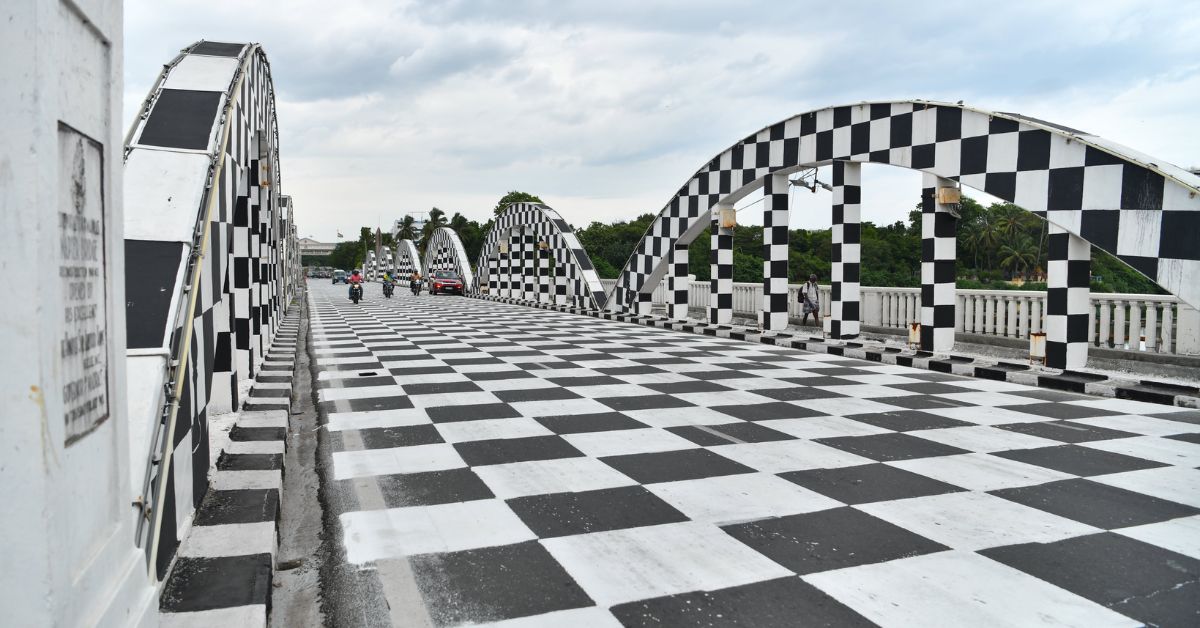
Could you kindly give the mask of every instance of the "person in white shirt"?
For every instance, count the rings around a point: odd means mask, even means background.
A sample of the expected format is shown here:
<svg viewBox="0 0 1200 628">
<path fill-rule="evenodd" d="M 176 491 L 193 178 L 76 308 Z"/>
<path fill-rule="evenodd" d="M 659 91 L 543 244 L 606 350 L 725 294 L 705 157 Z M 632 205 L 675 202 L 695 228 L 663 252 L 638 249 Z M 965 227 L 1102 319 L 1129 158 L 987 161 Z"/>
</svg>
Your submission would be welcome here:
<svg viewBox="0 0 1200 628">
<path fill-rule="evenodd" d="M 807 325 L 808 315 L 812 314 L 818 326 L 823 325 L 820 306 L 820 296 L 819 287 L 817 281 L 817 274 L 810 274 L 808 281 L 801 287 L 799 299 L 803 306 L 803 313 L 802 324 Z"/>
</svg>

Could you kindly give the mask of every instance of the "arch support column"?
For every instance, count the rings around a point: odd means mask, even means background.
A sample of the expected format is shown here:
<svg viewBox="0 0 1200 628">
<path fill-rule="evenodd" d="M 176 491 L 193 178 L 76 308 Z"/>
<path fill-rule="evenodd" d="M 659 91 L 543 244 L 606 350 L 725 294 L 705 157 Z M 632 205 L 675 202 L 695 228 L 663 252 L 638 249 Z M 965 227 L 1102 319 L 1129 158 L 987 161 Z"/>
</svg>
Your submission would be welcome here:
<svg viewBox="0 0 1200 628">
<path fill-rule="evenodd" d="M 788 181 L 786 175 L 768 175 L 764 187 L 763 250 L 763 298 L 759 318 L 760 327 L 764 330 L 780 330 L 786 328 L 788 321 L 788 274 L 789 230 Z"/>
<path fill-rule="evenodd" d="M 928 173 L 923 173 L 922 205 L 921 330 L 920 348 L 925 351 L 949 351 L 954 347 L 955 338 L 956 220 L 949 204 L 938 203 L 938 188 L 957 188 L 957 183 Z"/>
<path fill-rule="evenodd" d="M 538 264 L 538 275 L 537 279 L 538 283 L 538 301 L 541 303 L 549 303 L 552 301 L 551 292 L 551 279 L 550 275 L 551 265 L 551 252 L 548 247 L 544 248 L 537 246 Z M 539 243 L 548 239 L 548 236 L 542 236 L 543 239 L 539 239 Z"/>
<path fill-rule="evenodd" d="M 1086 367 L 1088 353 L 1090 302 L 1090 246 L 1088 242 L 1051 223 L 1048 227 L 1048 254 L 1046 322 L 1046 365 L 1053 368 L 1066 369 Z"/>
<path fill-rule="evenodd" d="M 832 248 L 830 334 L 834 339 L 848 339 L 857 337 L 860 333 L 861 291 L 860 285 L 861 261 L 861 164 L 852 162 L 834 161 L 832 165 L 833 169 L 832 216 Z"/>
<path fill-rule="evenodd" d="M 679 320 L 687 320 L 689 312 L 689 244 L 675 243 L 672 253 L 672 258 L 667 277 L 666 313 L 668 318 Z"/>
<path fill-rule="evenodd" d="M 531 226 L 525 226 L 521 228 L 522 238 L 522 257 L 521 261 L 522 277 L 522 285 L 520 298 L 526 301 L 536 301 L 536 281 L 535 277 L 536 267 L 535 263 L 536 247 L 536 236 Z"/>
<path fill-rule="evenodd" d="M 522 269 L 523 257 L 522 249 L 523 243 L 521 228 L 517 227 L 511 230 L 509 236 L 510 243 L 508 257 L 508 290 L 506 296 L 511 299 L 519 299 L 521 295 L 521 283 L 523 279 Z"/>
<path fill-rule="evenodd" d="M 732 206 L 716 205 L 711 209 L 710 222 L 710 280 L 711 284 L 709 308 L 709 323 L 726 324 L 732 321 L 733 307 L 733 227 L 721 227 L 721 209 L 732 209 Z"/>
</svg>

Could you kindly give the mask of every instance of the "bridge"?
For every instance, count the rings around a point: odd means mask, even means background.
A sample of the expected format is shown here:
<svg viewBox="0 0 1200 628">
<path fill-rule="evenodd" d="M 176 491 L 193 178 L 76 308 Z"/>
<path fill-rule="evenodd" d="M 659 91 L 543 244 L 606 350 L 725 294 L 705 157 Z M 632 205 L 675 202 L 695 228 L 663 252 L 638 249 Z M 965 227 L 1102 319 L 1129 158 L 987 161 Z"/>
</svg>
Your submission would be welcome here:
<svg viewBox="0 0 1200 628">
<path fill-rule="evenodd" d="M 367 256 L 366 274 L 452 271 L 464 278 L 465 296 L 383 295 L 373 282 L 356 305 L 341 286 L 301 278 L 294 203 L 284 190 L 270 63 L 257 44 L 200 41 L 166 64 L 123 142 L 123 261 L 125 306 L 112 314 L 124 332 L 119 442 L 135 512 L 125 519 L 167 625 L 264 624 L 270 608 L 281 624 L 388 625 L 902 625 L 1187 625 L 1195 622 L 1200 571 L 1200 390 L 1113 378 L 1088 368 L 1089 348 L 1118 331 L 1126 334 L 1126 307 L 1099 307 L 1088 287 L 1091 247 L 1110 253 L 1170 292 L 1170 304 L 1146 326 L 1173 338 L 1200 306 L 1200 179 L 1187 171 L 1067 126 L 958 104 L 912 100 L 853 104 L 800 113 L 732 143 L 674 189 L 615 280 L 605 285 L 564 214 L 542 203 L 512 203 L 497 216 L 474 260 L 448 227 Z M 1048 291 L 1000 306 L 955 289 L 957 203 L 964 188 L 978 189 L 1044 218 L 1049 232 Z M 882 164 L 921 172 L 922 286 L 902 296 L 882 296 L 859 285 L 862 164 Z M 787 258 L 790 178 L 831 165 L 832 281 L 827 290 L 828 330 L 797 329 Z M 764 273 L 761 286 L 736 286 L 732 272 L 736 204 L 762 193 Z M 1003 328 L 1045 338 L 1044 365 L 965 356 L 954 349 L 960 336 Z M 708 229 L 712 280 L 705 287 L 689 279 L 687 248 Z M 863 326 L 911 329 L 912 348 L 872 340 Z M 304 587 L 320 587 L 321 610 L 299 611 Z M 70 445 L 102 420 L 54 436 Z"/>
</svg>

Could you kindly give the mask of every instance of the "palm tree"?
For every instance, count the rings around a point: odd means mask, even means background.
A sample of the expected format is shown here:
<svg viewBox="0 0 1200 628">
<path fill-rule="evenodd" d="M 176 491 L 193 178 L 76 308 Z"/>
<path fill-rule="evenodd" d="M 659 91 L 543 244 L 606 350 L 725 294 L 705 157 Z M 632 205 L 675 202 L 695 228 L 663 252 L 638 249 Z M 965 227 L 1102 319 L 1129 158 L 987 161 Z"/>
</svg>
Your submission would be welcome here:
<svg viewBox="0 0 1200 628">
<path fill-rule="evenodd" d="M 1013 272 L 1011 276 L 1015 276 L 1017 268 L 1021 270 L 1022 276 L 1027 276 L 1029 269 L 1038 263 L 1038 252 L 1031 237 L 1026 233 L 1020 232 L 1014 237 L 1009 239 L 1000 249 L 1001 258 L 1000 262 L 1001 266 Z"/>
<path fill-rule="evenodd" d="M 434 232 L 439 228 L 447 225 L 447 220 L 445 216 L 445 212 L 436 207 L 430 210 L 427 221 L 422 230 L 423 239 L 427 242 Z"/>
<path fill-rule="evenodd" d="M 416 240 L 418 237 L 418 233 L 414 226 L 415 222 L 414 218 L 410 215 L 405 215 L 402 220 L 396 237 L 401 240 L 407 239 L 410 240 Z"/>
</svg>

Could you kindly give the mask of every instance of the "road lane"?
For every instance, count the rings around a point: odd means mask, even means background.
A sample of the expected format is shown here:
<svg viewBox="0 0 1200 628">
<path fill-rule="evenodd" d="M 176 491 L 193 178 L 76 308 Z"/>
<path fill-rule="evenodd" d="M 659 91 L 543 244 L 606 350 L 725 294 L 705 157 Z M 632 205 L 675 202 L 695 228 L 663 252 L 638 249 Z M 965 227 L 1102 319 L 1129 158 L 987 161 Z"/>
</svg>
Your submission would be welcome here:
<svg viewBox="0 0 1200 628">
<path fill-rule="evenodd" d="M 343 287 L 313 283 L 310 295 L 320 406 L 329 436 L 332 492 L 352 497 L 335 500 L 348 565 L 377 580 L 395 625 L 427 620 L 435 626 L 511 621 L 516 625 L 758 625 L 904 623 L 1119 625 L 1186 620 L 1194 613 L 1200 567 L 1200 413 L 1163 406 L 1089 397 L 465 298 L 401 293 L 387 300 L 370 284 L 360 305 L 349 303 Z"/>
</svg>

